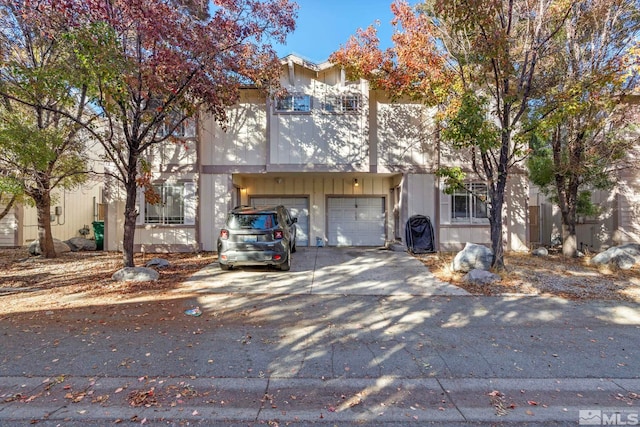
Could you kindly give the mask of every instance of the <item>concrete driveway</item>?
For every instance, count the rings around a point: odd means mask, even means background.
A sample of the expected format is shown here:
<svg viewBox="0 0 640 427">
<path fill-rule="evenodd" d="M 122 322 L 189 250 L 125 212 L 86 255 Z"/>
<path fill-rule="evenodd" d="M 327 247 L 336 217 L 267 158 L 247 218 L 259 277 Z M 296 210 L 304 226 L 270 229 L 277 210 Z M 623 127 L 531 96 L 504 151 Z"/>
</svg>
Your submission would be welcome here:
<svg viewBox="0 0 640 427">
<path fill-rule="evenodd" d="M 243 267 L 223 272 L 216 263 L 209 265 L 183 284 L 186 289 L 191 292 L 214 293 L 277 294 L 358 295 L 412 295 L 421 296 L 444 295 L 469 295 L 465 290 L 436 279 L 422 263 L 407 253 L 367 248 L 347 248 L 312 247 L 299 249 L 292 257 L 292 267 L 289 273 L 266 267 Z"/>
</svg>

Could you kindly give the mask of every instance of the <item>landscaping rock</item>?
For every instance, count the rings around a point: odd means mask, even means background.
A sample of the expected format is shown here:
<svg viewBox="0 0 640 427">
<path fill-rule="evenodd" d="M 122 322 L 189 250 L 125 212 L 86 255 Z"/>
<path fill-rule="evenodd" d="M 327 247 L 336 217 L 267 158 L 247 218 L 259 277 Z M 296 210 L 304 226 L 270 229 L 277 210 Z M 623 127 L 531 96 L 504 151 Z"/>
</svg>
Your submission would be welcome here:
<svg viewBox="0 0 640 427">
<path fill-rule="evenodd" d="M 488 271 L 484 270 L 477 269 L 473 269 L 466 274 L 463 279 L 466 283 L 478 285 L 488 285 L 497 282 L 501 281 L 501 277 Z"/>
<path fill-rule="evenodd" d="M 71 251 L 71 249 L 66 243 L 61 241 L 57 239 L 53 239 L 54 247 L 56 254 L 66 253 Z M 39 240 L 35 239 L 29 246 L 28 250 L 30 254 L 36 256 L 42 254 L 40 246 Z"/>
<path fill-rule="evenodd" d="M 406 252 L 407 248 L 403 243 L 399 242 L 387 242 L 385 247 L 389 250 L 397 252 Z"/>
<path fill-rule="evenodd" d="M 165 259 L 159 258 L 153 258 L 145 264 L 146 267 L 150 267 L 165 268 L 170 266 L 170 262 Z"/>
<path fill-rule="evenodd" d="M 153 281 L 157 281 L 159 277 L 159 273 L 155 270 L 150 268 L 144 267 L 126 267 L 117 271 L 112 275 L 112 279 L 120 282 L 127 281 L 140 282 Z"/>
<path fill-rule="evenodd" d="M 640 259 L 640 244 L 631 243 L 610 248 L 605 251 L 598 254 L 591 259 L 591 264 L 614 264 L 619 268 L 625 270 L 631 269 Z"/>
<path fill-rule="evenodd" d="M 74 237 L 64 242 L 70 247 L 73 252 L 80 251 L 96 251 L 97 247 L 95 240 L 91 240 L 80 237 Z"/>
<path fill-rule="evenodd" d="M 537 248 L 532 251 L 532 255 L 536 256 L 545 257 L 549 255 L 549 254 L 548 250 L 544 247 L 541 247 Z"/>
<path fill-rule="evenodd" d="M 491 266 L 493 255 L 492 250 L 484 246 L 470 243 L 466 243 L 465 248 L 456 255 L 452 263 L 452 267 L 453 271 L 462 272 L 468 272 L 474 269 L 488 270 Z"/>
</svg>

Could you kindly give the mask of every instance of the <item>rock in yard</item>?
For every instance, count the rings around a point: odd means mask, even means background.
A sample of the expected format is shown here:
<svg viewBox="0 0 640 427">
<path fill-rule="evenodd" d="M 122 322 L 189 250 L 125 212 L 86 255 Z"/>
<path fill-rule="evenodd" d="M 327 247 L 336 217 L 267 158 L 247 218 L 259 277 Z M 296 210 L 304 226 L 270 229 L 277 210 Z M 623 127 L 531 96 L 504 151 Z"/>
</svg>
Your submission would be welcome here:
<svg viewBox="0 0 640 427">
<path fill-rule="evenodd" d="M 640 244 L 630 243 L 610 248 L 605 251 L 598 254 L 591 259 L 591 264 L 615 264 L 619 268 L 625 270 L 631 269 L 640 259 Z"/>
<path fill-rule="evenodd" d="M 112 279 L 118 281 L 131 281 L 136 282 L 157 281 L 159 277 L 159 273 L 155 270 L 150 268 L 144 267 L 126 267 L 119 270 L 112 275 Z"/>
<path fill-rule="evenodd" d="M 500 276 L 485 270 L 473 269 L 466 274 L 463 279 L 466 283 L 480 285 L 486 285 L 501 281 Z"/>
<path fill-rule="evenodd" d="M 80 237 L 74 237 L 64 242 L 70 247 L 72 251 L 76 252 L 77 251 L 95 251 L 97 248 L 96 241 L 87 239 Z"/>
<path fill-rule="evenodd" d="M 474 269 L 488 270 L 491 266 L 493 255 L 492 250 L 484 246 L 471 243 L 466 243 L 465 248 L 456 255 L 452 263 L 452 270 L 459 272 L 468 272 Z"/>
<path fill-rule="evenodd" d="M 71 249 L 66 243 L 61 241 L 57 239 L 53 239 L 54 247 L 56 254 L 66 253 L 71 251 Z M 28 249 L 29 253 L 34 256 L 42 254 L 41 250 L 39 240 L 34 240 L 30 245 Z"/>
<path fill-rule="evenodd" d="M 548 250 L 544 247 L 541 247 L 537 248 L 532 251 L 532 255 L 536 256 L 545 257 L 549 255 L 549 254 Z"/>
<path fill-rule="evenodd" d="M 403 243 L 399 242 L 387 242 L 385 246 L 389 250 L 397 252 L 406 252 L 407 248 Z"/>
<path fill-rule="evenodd" d="M 147 266 L 145 267 L 150 267 L 154 266 L 158 268 L 164 268 L 169 266 L 171 264 L 166 259 L 160 258 L 153 258 L 145 264 Z"/>
</svg>

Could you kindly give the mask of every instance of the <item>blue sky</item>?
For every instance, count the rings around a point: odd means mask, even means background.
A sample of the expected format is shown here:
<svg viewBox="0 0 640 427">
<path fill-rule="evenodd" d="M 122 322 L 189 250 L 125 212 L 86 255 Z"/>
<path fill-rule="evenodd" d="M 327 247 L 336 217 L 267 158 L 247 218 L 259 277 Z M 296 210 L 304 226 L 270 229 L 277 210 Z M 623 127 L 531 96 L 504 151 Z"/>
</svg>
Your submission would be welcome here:
<svg viewBox="0 0 640 427">
<path fill-rule="evenodd" d="M 349 37 L 354 34 L 358 28 L 365 28 L 379 20 L 378 33 L 383 49 L 390 46 L 390 39 L 392 32 L 391 20 L 393 16 L 390 7 L 393 0 L 294 0 L 299 6 L 297 23 L 295 32 L 289 35 L 286 46 L 275 46 L 280 58 L 292 53 L 316 63 L 320 63 L 328 59 L 329 55 L 346 43 Z"/>
</svg>

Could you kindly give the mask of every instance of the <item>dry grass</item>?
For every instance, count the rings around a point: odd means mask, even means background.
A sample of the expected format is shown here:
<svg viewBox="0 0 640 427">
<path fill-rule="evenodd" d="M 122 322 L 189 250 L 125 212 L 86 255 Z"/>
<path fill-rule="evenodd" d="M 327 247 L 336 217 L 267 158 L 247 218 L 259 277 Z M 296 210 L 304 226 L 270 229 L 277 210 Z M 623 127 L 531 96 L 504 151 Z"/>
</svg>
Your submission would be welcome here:
<svg viewBox="0 0 640 427">
<path fill-rule="evenodd" d="M 489 285 L 478 285 L 466 283 L 463 278 L 465 274 L 452 271 L 451 264 L 455 254 L 451 253 L 440 253 L 442 254 L 416 255 L 430 270 L 439 279 L 456 285 L 465 289 L 472 294 L 492 296 L 516 294 L 523 295 L 553 295 L 571 299 L 596 299 L 633 301 L 640 302 L 640 270 L 637 266 L 630 270 L 622 270 L 609 266 L 594 266 L 589 263 L 590 257 L 573 259 L 554 254 L 543 258 L 521 253 L 510 253 L 505 256 L 506 270 L 498 273 L 501 277 L 502 281 Z"/>
</svg>

